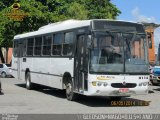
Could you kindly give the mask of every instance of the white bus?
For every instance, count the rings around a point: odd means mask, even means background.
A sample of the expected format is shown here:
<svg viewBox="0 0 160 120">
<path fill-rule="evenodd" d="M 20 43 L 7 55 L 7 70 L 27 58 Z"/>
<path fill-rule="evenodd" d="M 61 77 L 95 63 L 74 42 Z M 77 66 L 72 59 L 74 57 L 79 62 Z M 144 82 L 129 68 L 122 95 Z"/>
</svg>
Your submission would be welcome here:
<svg viewBox="0 0 160 120">
<path fill-rule="evenodd" d="M 59 89 L 66 89 L 66 96 L 68 100 L 74 100 L 78 94 L 89 96 L 105 96 L 113 98 L 117 100 L 124 96 L 129 96 L 139 94 L 148 94 L 149 68 L 147 52 L 146 34 L 142 25 L 142 24 L 124 21 L 104 20 L 96 20 L 69 20 L 61 22 L 50 24 L 39 28 L 39 30 L 15 36 L 13 41 L 14 43 L 13 47 L 12 68 L 13 76 L 18 79 L 26 81 L 26 88 L 31 89 L 35 83 Z"/>
</svg>

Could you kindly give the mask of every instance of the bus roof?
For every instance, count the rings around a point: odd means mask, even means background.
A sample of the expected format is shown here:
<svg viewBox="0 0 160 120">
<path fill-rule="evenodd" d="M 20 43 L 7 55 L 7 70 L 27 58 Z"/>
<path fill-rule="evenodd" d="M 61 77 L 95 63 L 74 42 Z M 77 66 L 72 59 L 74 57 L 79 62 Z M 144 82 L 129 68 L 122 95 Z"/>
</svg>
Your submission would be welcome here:
<svg viewBox="0 0 160 120">
<path fill-rule="evenodd" d="M 114 20 L 102 19 L 94 19 L 92 20 L 68 20 L 60 22 L 52 23 L 41 27 L 36 31 L 26 33 L 22 34 L 21 34 L 14 36 L 14 39 L 18 39 L 23 38 L 34 36 L 44 34 L 55 32 L 61 31 L 64 30 L 72 29 L 80 27 L 90 26 L 91 21 L 97 20 L 101 21 L 99 20 L 105 21 L 103 20 L 108 21 L 116 21 Z M 117 21 L 126 22 L 127 22 L 129 21 L 116 20 Z M 130 23 L 134 23 L 136 22 L 128 22 Z M 139 24 L 141 23 L 136 23 L 138 24 Z"/>
<path fill-rule="evenodd" d="M 44 34 L 48 33 L 55 32 L 63 30 L 72 29 L 79 27 L 83 27 L 88 26 L 90 25 L 90 21 L 92 20 L 65 20 L 67 21 L 53 23 L 51 24 L 46 25 L 41 27 L 36 31 L 26 33 L 18 35 L 15 36 L 14 39 L 18 39 L 32 36 Z"/>
</svg>

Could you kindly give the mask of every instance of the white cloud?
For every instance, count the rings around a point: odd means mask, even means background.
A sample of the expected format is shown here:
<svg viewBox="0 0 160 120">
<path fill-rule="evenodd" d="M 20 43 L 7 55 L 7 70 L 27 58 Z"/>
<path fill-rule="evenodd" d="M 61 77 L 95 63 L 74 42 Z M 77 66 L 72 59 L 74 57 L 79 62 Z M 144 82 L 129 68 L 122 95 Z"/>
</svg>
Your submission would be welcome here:
<svg viewBox="0 0 160 120">
<path fill-rule="evenodd" d="M 139 8 L 137 7 L 132 10 L 132 14 L 137 22 L 150 22 L 148 23 L 152 22 L 156 22 L 156 20 L 153 16 L 149 17 L 145 16 L 146 15 L 141 15 L 140 12 Z"/>
<path fill-rule="evenodd" d="M 140 13 L 140 9 L 137 7 L 135 8 L 131 11 L 132 15 L 133 16 L 135 21 L 137 22 L 141 22 L 154 23 L 159 24 L 159 23 L 156 19 L 155 17 L 151 16 L 150 17 L 143 15 Z M 155 28 L 154 35 L 155 49 L 155 53 L 157 53 L 158 47 L 160 43 L 160 27 L 156 29 Z"/>
</svg>

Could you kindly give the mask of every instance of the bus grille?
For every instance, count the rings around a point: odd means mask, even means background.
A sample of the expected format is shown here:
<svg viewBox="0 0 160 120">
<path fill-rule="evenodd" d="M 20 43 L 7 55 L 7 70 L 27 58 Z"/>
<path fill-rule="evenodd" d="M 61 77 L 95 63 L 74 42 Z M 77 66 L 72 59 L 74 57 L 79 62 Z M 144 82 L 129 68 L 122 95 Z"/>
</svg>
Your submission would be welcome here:
<svg viewBox="0 0 160 120">
<path fill-rule="evenodd" d="M 111 86 L 115 88 L 133 88 L 137 86 L 137 84 L 135 83 L 127 83 L 124 85 L 121 83 L 112 83 Z"/>
</svg>

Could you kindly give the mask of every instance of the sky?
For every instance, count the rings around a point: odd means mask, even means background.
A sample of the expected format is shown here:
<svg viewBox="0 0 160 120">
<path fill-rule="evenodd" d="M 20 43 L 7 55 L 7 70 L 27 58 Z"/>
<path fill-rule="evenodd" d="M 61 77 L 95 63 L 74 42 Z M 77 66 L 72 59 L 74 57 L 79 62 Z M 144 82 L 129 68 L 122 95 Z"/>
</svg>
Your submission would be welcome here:
<svg viewBox="0 0 160 120">
<path fill-rule="evenodd" d="M 119 20 L 124 20 L 138 22 L 144 22 L 160 24 L 160 0 L 111 0 L 112 3 L 118 8 L 119 8 L 122 13 L 116 18 Z M 156 29 L 155 28 L 154 35 L 156 51 L 155 52 L 157 53 L 158 44 L 160 43 L 160 27 Z"/>
</svg>

